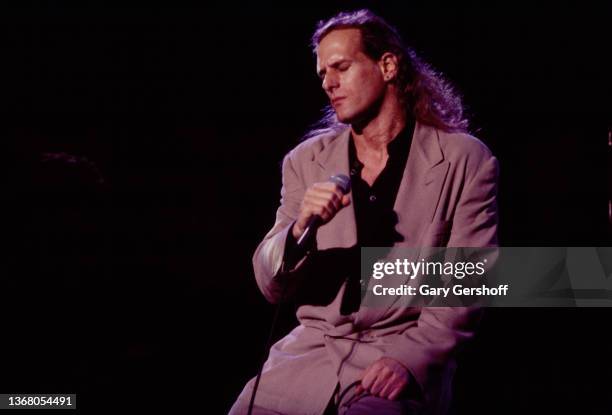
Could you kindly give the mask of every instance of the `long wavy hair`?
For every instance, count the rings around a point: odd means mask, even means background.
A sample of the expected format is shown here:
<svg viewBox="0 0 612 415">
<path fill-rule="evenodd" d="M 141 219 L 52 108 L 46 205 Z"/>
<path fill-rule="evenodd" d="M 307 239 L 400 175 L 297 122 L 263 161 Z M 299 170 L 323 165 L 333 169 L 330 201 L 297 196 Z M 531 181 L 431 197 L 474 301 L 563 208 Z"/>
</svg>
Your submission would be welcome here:
<svg viewBox="0 0 612 415">
<path fill-rule="evenodd" d="M 397 83 L 401 101 L 404 105 L 408 114 L 421 123 L 449 132 L 463 132 L 468 130 L 468 120 L 464 114 L 464 108 L 461 97 L 450 82 L 417 55 L 413 49 L 404 44 L 397 30 L 380 17 L 366 9 L 340 13 L 328 19 L 319 22 L 311 39 L 311 44 L 314 55 L 321 40 L 331 31 L 346 28 L 358 28 L 361 33 L 363 51 L 369 58 L 378 61 L 384 53 L 389 52 L 397 56 L 399 65 L 398 75 L 395 81 Z M 333 107 L 329 105 L 324 108 L 322 117 L 305 136 L 307 138 L 324 133 L 344 130 L 348 126 L 338 121 Z"/>
</svg>

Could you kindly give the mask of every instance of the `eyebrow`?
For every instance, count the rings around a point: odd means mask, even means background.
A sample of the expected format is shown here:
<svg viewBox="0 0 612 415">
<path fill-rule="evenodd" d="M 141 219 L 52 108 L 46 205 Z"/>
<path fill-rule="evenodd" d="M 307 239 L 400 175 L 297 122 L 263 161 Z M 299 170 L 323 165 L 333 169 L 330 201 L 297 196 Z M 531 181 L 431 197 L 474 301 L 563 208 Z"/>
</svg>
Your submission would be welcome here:
<svg viewBox="0 0 612 415">
<path fill-rule="evenodd" d="M 342 63 L 349 62 L 350 60 L 346 58 L 341 58 L 328 65 L 331 67 L 335 68 L 342 64 Z M 317 75 L 320 77 L 318 78 L 322 78 L 326 72 L 325 68 L 321 68 L 317 73 Z"/>
</svg>

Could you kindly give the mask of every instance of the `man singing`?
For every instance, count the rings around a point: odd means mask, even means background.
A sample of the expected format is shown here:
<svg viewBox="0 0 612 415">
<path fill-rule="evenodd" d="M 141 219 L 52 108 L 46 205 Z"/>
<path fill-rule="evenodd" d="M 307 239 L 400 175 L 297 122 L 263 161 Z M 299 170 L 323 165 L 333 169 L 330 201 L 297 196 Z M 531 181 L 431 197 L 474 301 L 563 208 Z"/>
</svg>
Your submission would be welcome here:
<svg viewBox="0 0 612 415">
<path fill-rule="evenodd" d="M 349 275 L 351 267 L 342 253 L 363 246 L 431 247 L 436 246 L 473 247 L 497 246 L 497 214 L 496 197 L 498 163 L 484 143 L 467 134 L 461 101 L 447 82 L 403 43 L 395 29 L 368 10 L 339 14 L 319 24 L 312 38 L 319 78 L 331 104 L 322 126 L 284 157 L 282 195 L 274 226 L 255 251 L 253 262 L 257 283 L 264 296 L 272 303 L 292 299 L 297 303 L 298 326 L 272 347 L 255 395 L 253 414 L 383 414 L 444 413 L 448 408 L 457 350 L 474 335 L 480 314 L 477 308 L 461 307 L 365 307 L 359 303 L 359 281 Z M 319 216 L 321 224 L 306 253 L 301 252 L 298 242 L 314 215 Z M 250 380 L 229 413 L 247 414 L 255 381 Z M 340 174 L 350 175 L 352 186 L 348 195 L 329 177 Z"/>
</svg>

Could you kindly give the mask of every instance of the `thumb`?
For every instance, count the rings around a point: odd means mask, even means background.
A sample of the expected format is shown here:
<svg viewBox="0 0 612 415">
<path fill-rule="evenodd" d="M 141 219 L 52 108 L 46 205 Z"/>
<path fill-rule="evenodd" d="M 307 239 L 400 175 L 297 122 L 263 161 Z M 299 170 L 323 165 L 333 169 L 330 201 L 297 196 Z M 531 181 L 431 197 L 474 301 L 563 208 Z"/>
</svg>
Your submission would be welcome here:
<svg viewBox="0 0 612 415">
<path fill-rule="evenodd" d="M 342 200 L 342 206 L 348 206 L 350 203 L 350 199 L 349 195 L 343 195 Z"/>
</svg>

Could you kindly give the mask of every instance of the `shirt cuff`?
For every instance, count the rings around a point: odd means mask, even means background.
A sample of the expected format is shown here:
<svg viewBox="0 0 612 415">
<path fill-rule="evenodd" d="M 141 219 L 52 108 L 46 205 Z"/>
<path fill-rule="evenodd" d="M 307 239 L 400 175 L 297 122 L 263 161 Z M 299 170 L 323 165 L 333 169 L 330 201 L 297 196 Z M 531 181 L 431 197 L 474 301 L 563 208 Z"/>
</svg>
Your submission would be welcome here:
<svg viewBox="0 0 612 415">
<path fill-rule="evenodd" d="M 294 268 L 310 251 L 316 249 L 316 245 L 315 238 L 311 238 L 312 242 L 305 247 L 299 247 L 297 243 L 297 239 L 293 235 L 292 229 L 295 223 L 294 221 L 290 226 L 286 239 L 285 243 L 285 247 L 283 257 L 283 262 L 285 265 L 285 269 L 290 270 Z"/>
</svg>

